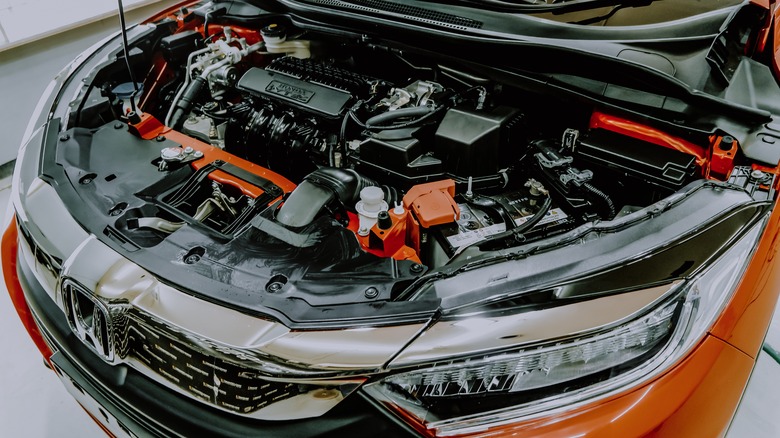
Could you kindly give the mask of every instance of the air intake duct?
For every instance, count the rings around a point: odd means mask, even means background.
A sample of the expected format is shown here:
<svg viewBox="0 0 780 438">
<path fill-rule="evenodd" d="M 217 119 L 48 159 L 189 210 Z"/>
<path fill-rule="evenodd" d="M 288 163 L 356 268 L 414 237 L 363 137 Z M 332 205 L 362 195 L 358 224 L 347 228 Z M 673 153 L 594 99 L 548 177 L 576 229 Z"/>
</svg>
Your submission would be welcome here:
<svg viewBox="0 0 780 438">
<path fill-rule="evenodd" d="M 345 206 L 353 206 L 359 199 L 360 190 L 368 186 L 379 186 L 375 181 L 359 174 L 355 170 L 323 167 L 307 175 L 304 180 L 291 194 L 280 209 L 276 218 L 279 223 L 292 228 L 299 228 L 310 224 L 323 209 L 327 205 L 332 201 L 336 200 Z M 391 202 L 398 197 L 393 190 L 383 187 L 387 199 Z"/>
</svg>

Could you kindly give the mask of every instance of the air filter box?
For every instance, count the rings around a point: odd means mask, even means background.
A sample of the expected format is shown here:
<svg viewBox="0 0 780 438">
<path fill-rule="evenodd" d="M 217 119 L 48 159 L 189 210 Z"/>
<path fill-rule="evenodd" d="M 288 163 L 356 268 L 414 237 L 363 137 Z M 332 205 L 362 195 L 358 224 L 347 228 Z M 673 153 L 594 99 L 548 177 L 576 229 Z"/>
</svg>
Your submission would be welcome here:
<svg viewBox="0 0 780 438">
<path fill-rule="evenodd" d="M 505 150 L 502 146 L 508 143 L 511 129 L 519 113 L 517 109 L 506 107 L 497 107 L 490 110 L 476 111 L 468 109 L 454 108 L 447 111 L 436 132 L 434 155 L 444 163 L 445 171 L 453 175 L 468 176 L 483 176 L 496 173 L 511 157 L 501 157 Z"/>
</svg>

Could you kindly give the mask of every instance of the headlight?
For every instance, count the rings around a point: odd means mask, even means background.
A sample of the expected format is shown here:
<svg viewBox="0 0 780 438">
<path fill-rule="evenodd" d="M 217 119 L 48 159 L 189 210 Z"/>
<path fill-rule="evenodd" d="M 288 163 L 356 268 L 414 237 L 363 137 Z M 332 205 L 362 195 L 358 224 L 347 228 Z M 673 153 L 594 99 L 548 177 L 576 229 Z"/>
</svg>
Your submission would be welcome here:
<svg viewBox="0 0 780 438">
<path fill-rule="evenodd" d="M 733 293 L 766 222 L 762 220 L 751 228 L 725 252 L 691 279 L 669 288 L 665 295 L 631 320 L 576 335 L 489 354 L 418 366 L 413 369 L 405 369 L 364 387 L 367 393 L 430 435 L 441 436 L 458 435 L 479 432 L 493 427 L 572 409 L 602 397 L 636 387 L 653 379 L 677 363 L 701 341 Z"/>
</svg>

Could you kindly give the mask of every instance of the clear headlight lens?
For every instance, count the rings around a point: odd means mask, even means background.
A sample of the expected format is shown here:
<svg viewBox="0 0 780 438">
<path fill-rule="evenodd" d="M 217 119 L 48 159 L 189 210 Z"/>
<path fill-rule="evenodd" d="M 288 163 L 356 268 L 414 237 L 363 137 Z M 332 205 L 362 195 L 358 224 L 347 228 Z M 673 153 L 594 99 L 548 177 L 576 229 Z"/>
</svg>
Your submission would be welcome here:
<svg viewBox="0 0 780 438">
<path fill-rule="evenodd" d="M 670 290 L 664 299 L 656 302 L 637 318 L 599 331 L 498 353 L 425 365 L 415 369 L 390 375 L 363 388 L 368 394 L 431 435 L 440 436 L 468 434 L 573 408 L 592 401 L 596 397 L 601 397 L 648 382 L 675 364 L 700 342 L 732 295 L 745 269 L 766 221 L 762 220 L 750 229 L 721 256 L 693 278 Z"/>
<path fill-rule="evenodd" d="M 632 360 L 652 350 L 671 332 L 675 310 L 678 306 L 678 301 L 665 304 L 645 317 L 607 332 L 562 343 L 477 359 L 436 365 L 428 369 L 396 375 L 387 379 L 386 383 L 396 387 L 418 398 L 431 398 L 488 393 L 525 391 L 554 385 L 598 372 Z"/>
</svg>

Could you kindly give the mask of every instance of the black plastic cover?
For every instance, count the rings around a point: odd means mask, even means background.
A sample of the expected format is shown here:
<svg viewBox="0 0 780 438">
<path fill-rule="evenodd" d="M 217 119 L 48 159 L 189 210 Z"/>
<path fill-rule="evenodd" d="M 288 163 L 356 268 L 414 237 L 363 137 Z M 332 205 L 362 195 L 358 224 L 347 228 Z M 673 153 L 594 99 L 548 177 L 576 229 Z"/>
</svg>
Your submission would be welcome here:
<svg viewBox="0 0 780 438">
<path fill-rule="evenodd" d="M 408 177 L 439 175 L 444 171 L 441 160 L 428 154 L 429 151 L 424 143 L 418 139 L 421 128 L 407 128 L 409 129 L 386 130 L 374 134 L 360 146 L 360 160 L 375 165 L 382 169 L 388 169 L 393 172 Z"/>
<path fill-rule="evenodd" d="M 162 148 L 178 146 L 170 140 L 141 139 L 129 132 L 126 124 L 114 122 L 95 130 L 77 128 L 58 134 L 47 135 L 44 148 L 42 170 L 53 183 L 75 219 L 107 245 L 154 275 L 200 297 L 248 313 L 279 320 L 289 327 L 366 325 L 366 321 L 382 320 L 397 323 L 426 320 L 437 307 L 437 302 L 418 303 L 389 301 L 395 290 L 405 287 L 419 275 L 411 269 L 413 261 L 382 258 L 363 251 L 353 232 L 334 220 L 323 217 L 298 234 L 307 240 L 307 245 L 294 245 L 284 240 L 285 236 L 273 236 L 257 223 L 272 220 L 275 210 L 259 202 L 262 212 L 252 212 L 251 226 L 229 236 L 220 235 L 202 224 L 189 221 L 187 216 L 158 202 L 161 195 L 168 204 L 167 189 L 190 178 L 192 171 L 186 167 L 179 171 L 161 172 L 155 164 Z M 159 218 L 186 223 L 176 231 L 156 238 L 128 230 L 126 224 L 140 217 Z M 268 292 L 266 286 L 274 275 L 283 275 L 289 280 L 282 290 Z M 202 255 L 196 263 L 186 264 L 182 260 L 189 251 L 199 251 Z M 381 292 L 368 303 L 363 291 L 371 286 Z M 228 163 L 225 170 L 241 178 L 240 172 Z"/>
<path fill-rule="evenodd" d="M 160 40 L 160 44 L 165 60 L 171 63 L 178 63 L 186 60 L 190 53 L 198 49 L 202 46 L 202 35 L 198 32 L 194 30 L 188 30 L 165 37 Z"/>
<path fill-rule="evenodd" d="M 338 117 L 345 111 L 351 98 L 350 94 L 287 76 L 267 71 L 260 68 L 250 68 L 242 77 L 237 84 L 237 88 L 255 95 L 283 101 L 308 111 L 318 113 L 328 117 Z"/>
<path fill-rule="evenodd" d="M 577 157 L 598 165 L 605 166 L 631 176 L 659 186 L 675 190 L 679 189 L 690 181 L 696 170 L 695 157 L 689 154 L 609 131 L 600 129 L 596 129 L 581 138 L 579 144 L 575 150 Z"/>
<path fill-rule="evenodd" d="M 505 127 L 518 113 L 518 109 L 506 107 L 498 107 L 488 111 L 475 111 L 457 108 L 450 109 L 444 117 L 435 135 L 435 155 L 442 160 L 446 171 L 452 174 L 467 176 L 482 176 L 496 173 L 505 162 L 501 157 L 501 147 L 504 143 L 506 138 Z"/>
</svg>

